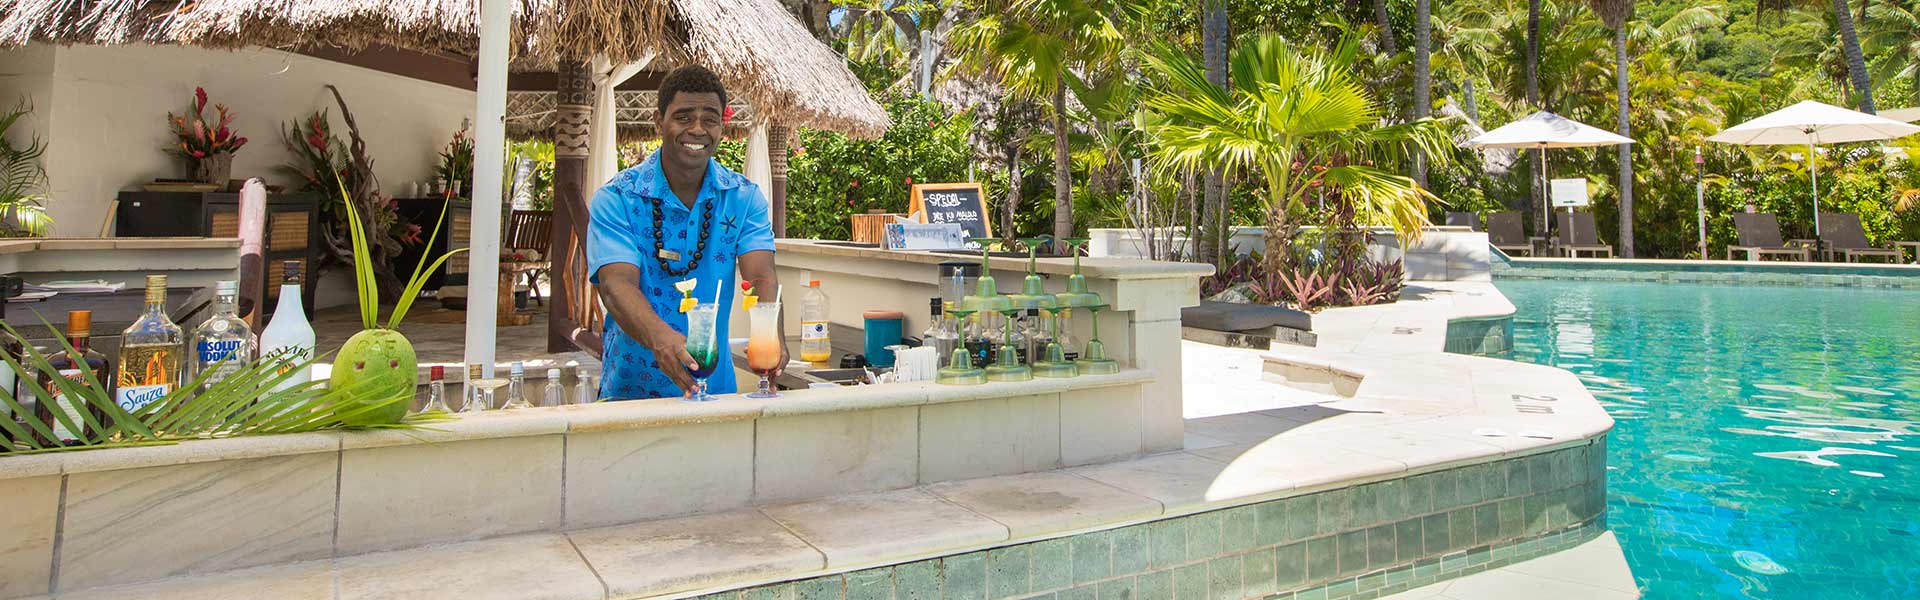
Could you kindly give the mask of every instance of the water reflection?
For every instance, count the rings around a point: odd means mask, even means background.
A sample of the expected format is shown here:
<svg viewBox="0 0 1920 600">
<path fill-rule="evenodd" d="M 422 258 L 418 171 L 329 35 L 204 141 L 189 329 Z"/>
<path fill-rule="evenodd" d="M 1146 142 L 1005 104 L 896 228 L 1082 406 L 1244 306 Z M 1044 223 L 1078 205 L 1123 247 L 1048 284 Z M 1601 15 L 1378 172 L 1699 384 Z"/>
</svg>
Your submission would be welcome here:
<svg viewBox="0 0 1920 600">
<path fill-rule="evenodd" d="M 1609 517 L 1649 598 L 1906 598 L 1920 596 L 1920 499 L 1920 469 L 1920 310 L 1920 292 L 1833 288 L 1754 287 L 1503 280 L 1499 285 L 1517 307 L 1514 358 L 1574 371 L 1618 422 L 1610 441 Z"/>
</svg>

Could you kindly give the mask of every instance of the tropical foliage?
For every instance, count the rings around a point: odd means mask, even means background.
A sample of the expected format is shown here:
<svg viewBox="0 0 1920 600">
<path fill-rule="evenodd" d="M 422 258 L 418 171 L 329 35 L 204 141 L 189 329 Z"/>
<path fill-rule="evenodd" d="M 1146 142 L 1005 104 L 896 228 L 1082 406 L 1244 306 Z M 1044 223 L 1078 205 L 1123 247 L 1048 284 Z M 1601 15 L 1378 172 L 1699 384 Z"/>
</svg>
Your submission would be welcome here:
<svg viewBox="0 0 1920 600">
<path fill-rule="evenodd" d="M 33 113 L 31 107 L 24 102 L 0 114 L 0 237 L 45 236 L 53 223 L 44 208 L 46 177 L 46 171 L 40 160 L 45 155 L 46 145 L 37 135 L 30 136 L 24 145 L 17 145 L 6 135 Z"/>
<path fill-rule="evenodd" d="M 1379 104 L 1347 67 L 1358 50 L 1357 41 L 1349 37 L 1329 51 L 1307 49 L 1278 35 L 1267 34 L 1242 42 L 1230 56 L 1230 88 L 1221 89 L 1208 80 L 1203 66 L 1184 53 L 1164 49 L 1148 60 L 1166 85 L 1144 102 L 1152 114 L 1140 118 L 1151 139 L 1151 155 L 1158 168 L 1180 170 L 1216 168 L 1247 173 L 1265 183 L 1261 208 L 1265 215 L 1268 272 L 1278 274 L 1294 265 L 1292 235 L 1309 218 L 1309 201 L 1357 214 L 1362 221 L 1389 224 L 1404 239 L 1416 239 L 1427 222 L 1426 202 L 1434 198 L 1409 178 L 1373 166 L 1376 160 L 1403 159 L 1416 149 L 1441 158 L 1448 154 L 1444 128 L 1430 119 L 1390 125 L 1381 123 Z"/>
</svg>

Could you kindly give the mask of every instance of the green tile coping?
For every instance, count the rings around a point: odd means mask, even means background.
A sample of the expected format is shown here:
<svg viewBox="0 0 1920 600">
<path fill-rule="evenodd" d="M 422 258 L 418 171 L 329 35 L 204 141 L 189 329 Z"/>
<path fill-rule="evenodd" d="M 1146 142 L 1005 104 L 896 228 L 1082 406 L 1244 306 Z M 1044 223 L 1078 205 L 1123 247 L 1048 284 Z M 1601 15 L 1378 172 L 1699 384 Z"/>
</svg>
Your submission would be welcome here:
<svg viewBox="0 0 1920 600">
<path fill-rule="evenodd" d="M 1573 504 L 1567 499 L 1590 497 L 1605 484 L 1604 472 L 1570 476 L 1546 470 L 1535 476 L 1534 466 L 1598 465 L 1587 454 L 1604 451 L 1604 444 L 1593 444 L 1414 477 L 1433 486 L 1455 486 L 1455 499 L 1433 505 L 1381 510 L 1380 496 L 1430 494 L 1434 488 L 1399 480 L 1310 494 L 966 553 L 707 595 L 717 600 L 1156 600 L 1233 600 L 1243 597 L 1351 597 L 1376 596 L 1506 565 L 1562 550 L 1597 537 L 1604 529 L 1604 504 Z M 1322 514 L 1331 499 L 1360 500 L 1374 501 L 1373 510 L 1344 517 L 1354 528 L 1290 540 L 1270 519 Z M 1235 537 L 1253 539 L 1251 549 L 1236 547 Z M 1243 535 L 1225 531 L 1234 526 L 1256 532 Z M 1353 521 L 1362 514 L 1373 516 L 1371 524 Z M 1491 493 L 1487 490 L 1508 490 L 1524 496 Z M 1484 483 L 1497 477 L 1501 486 Z"/>
<path fill-rule="evenodd" d="M 1908 264 L 1879 264 L 1845 263 L 1824 264 L 1721 261 L 1632 260 L 1628 259 L 1603 260 L 1585 259 L 1519 258 L 1506 265 L 1497 265 L 1492 269 L 1496 279 L 1552 279 L 1632 281 L 1670 283 L 1731 283 L 1747 285 L 1920 288 L 1920 269 Z"/>
</svg>

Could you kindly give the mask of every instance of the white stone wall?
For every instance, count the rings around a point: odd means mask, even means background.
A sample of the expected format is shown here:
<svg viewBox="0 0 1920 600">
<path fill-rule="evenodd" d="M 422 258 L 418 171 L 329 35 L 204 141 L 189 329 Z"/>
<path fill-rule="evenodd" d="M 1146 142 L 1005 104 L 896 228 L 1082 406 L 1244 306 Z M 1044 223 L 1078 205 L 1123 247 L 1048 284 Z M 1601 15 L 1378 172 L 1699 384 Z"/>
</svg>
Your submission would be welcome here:
<svg viewBox="0 0 1920 600">
<path fill-rule="evenodd" d="M 275 50 L 220 51 L 168 46 L 34 46 L 0 52 L 0 104 L 10 105 L 28 97 L 35 107 L 31 128 L 50 144 L 45 160 L 50 182 L 49 210 L 58 236 L 98 236 L 108 203 L 118 191 L 135 189 L 156 177 L 183 177 L 187 168 L 160 149 L 171 141 L 164 116 L 189 109 L 194 86 L 206 88 L 213 102 L 225 103 L 238 114 L 233 127 L 251 140 L 236 156 L 233 177 L 265 176 L 270 182 L 287 183 L 274 169 L 292 158 L 277 133 L 285 124 L 323 108 L 330 109 L 335 133 L 345 140 L 347 129 L 324 84 L 338 85 L 357 119 L 386 192 L 402 194 L 407 182 L 430 179 L 440 149 L 475 108 L 471 91 Z"/>
</svg>

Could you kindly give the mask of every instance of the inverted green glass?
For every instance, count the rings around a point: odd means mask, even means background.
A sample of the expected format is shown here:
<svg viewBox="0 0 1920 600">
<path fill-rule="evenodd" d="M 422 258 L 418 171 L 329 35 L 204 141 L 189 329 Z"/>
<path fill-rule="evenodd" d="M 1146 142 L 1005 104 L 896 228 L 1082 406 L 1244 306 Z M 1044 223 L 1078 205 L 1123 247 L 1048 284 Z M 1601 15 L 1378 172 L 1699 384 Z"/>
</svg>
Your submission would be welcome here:
<svg viewBox="0 0 1920 600">
<path fill-rule="evenodd" d="M 1098 328 L 1098 312 L 1107 306 L 1103 304 L 1096 304 L 1084 307 L 1089 311 L 1092 324 L 1091 335 L 1084 350 L 1079 359 L 1075 361 L 1080 374 L 1109 374 L 1116 373 L 1121 369 L 1118 361 L 1107 357 L 1103 342 L 1099 339 Z"/>
<path fill-rule="evenodd" d="M 969 351 L 962 344 L 953 351 L 949 366 L 937 370 L 935 383 L 951 385 L 978 385 L 987 381 L 984 369 L 973 367 Z M 948 307 L 945 312 L 963 323 L 974 311 L 965 309 Z"/>
</svg>

